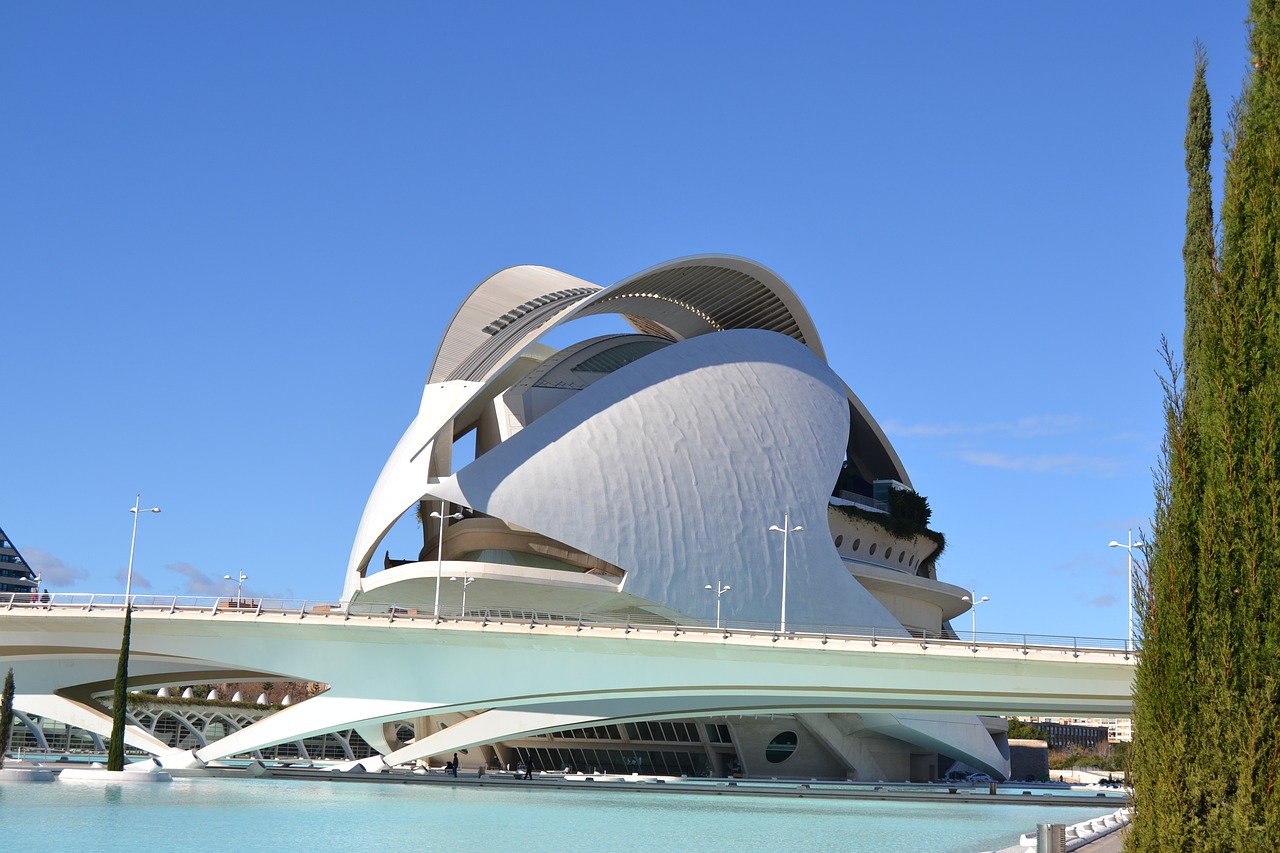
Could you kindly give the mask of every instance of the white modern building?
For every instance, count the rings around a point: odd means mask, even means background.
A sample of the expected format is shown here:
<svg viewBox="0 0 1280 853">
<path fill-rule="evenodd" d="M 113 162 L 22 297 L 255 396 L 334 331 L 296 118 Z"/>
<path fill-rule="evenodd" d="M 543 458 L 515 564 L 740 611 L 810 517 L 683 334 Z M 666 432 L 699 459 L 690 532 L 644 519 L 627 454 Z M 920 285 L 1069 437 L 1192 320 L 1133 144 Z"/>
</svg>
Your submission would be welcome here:
<svg viewBox="0 0 1280 853">
<path fill-rule="evenodd" d="M 235 679 L 322 681 L 330 690 L 189 752 L 195 763 L 334 732 L 353 731 L 392 764 L 464 752 L 470 764 L 531 763 L 549 769 L 923 781 L 938 778 L 955 763 L 1004 778 L 1009 768 L 1005 720 L 973 713 L 1125 713 L 1128 667 L 1075 654 L 1032 666 L 1026 648 L 988 660 L 957 642 L 942 665 L 929 644 L 957 640 L 948 622 L 969 607 L 966 590 L 937 580 L 936 561 L 943 544 L 902 462 L 869 411 L 827 363 L 815 324 L 791 289 L 772 272 L 741 257 L 701 256 L 664 263 L 606 288 L 542 266 L 509 267 L 476 286 L 452 318 L 431 364 L 418 411 L 378 476 L 355 534 L 340 603 L 289 617 L 249 620 L 220 608 L 135 615 L 132 688 Z M 0 634 L 24 670 L 19 709 L 101 731 L 103 723 L 90 698 L 109 688 L 113 614 L 88 604 L 83 614 L 50 613 L 44 623 L 0 620 Z M 604 315 L 619 319 L 620 332 L 574 336 L 575 321 Z M 132 741 L 156 753 L 183 744 L 157 741 L 154 725 Z M 965 672 L 992 681 L 979 695 L 964 691 Z M 855 649 L 828 642 L 828 635 L 870 638 Z M 402 531 L 422 529 L 406 554 Z M 894 640 L 914 653 L 886 651 Z"/>
<path fill-rule="evenodd" d="M 2 528 L 0 528 L 0 595 L 9 593 L 33 597 L 39 594 L 39 579 L 13 543 L 9 539 Z"/>
<path fill-rule="evenodd" d="M 913 493 L 906 469 L 870 412 L 827 364 L 816 325 L 792 290 L 770 270 L 743 258 L 708 256 L 674 260 L 605 288 L 546 267 L 506 268 L 475 287 L 457 311 L 436 352 L 417 415 L 386 463 L 364 511 L 349 562 L 343 598 L 354 609 L 463 607 L 470 613 L 547 611 L 650 622 L 695 620 L 815 631 L 851 629 L 937 637 L 949 632 L 948 620 L 967 610 L 966 590 L 937 581 L 933 566 L 943 539 L 924 525 L 890 515 L 891 498 Z M 855 761 L 847 750 L 836 750 L 795 773 L 926 778 L 961 753 L 994 772 L 1004 771 L 1000 720 L 947 720 L 957 751 L 940 758 L 936 722 L 878 721 L 864 736 L 879 745 Z M 618 315 L 630 329 L 552 349 L 539 341 L 577 319 L 603 314 Z M 425 534 L 419 554 L 399 555 L 380 549 L 384 537 L 414 504 Z M 740 725 L 766 741 L 797 723 Z M 856 731 L 865 721 L 843 716 L 821 723 Z"/>
<path fill-rule="evenodd" d="M 793 292 L 768 269 L 739 258 L 701 257 L 670 262 L 606 288 L 542 267 L 510 267 L 485 280 L 464 300 L 438 348 L 416 417 L 390 456 L 366 505 L 349 561 L 343 599 L 355 607 L 461 605 L 462 585 L 435 581 L 466 574 L 469 609 L 549 610 L 632 616 L 640 620 L 713 619 L 717 599 L 705 587 L 732 586 L 719 600 L 724 621 L 769 624 L 782 621 L 783 539 L 788 544 L 786 622 L 795 629 L 859 628 L 939 636 L 950 618 L 966 610 L 965 590 L 938 582 L 931 571 L 942 537 L 890 517 L 888 500 L 912 484 L 891 444 L 858 398 L 826 363 L 816 328 Z M 576 319 L 600 314 L 618 314 L 634 331 L 588 339 L 555 350 L 538 341 Z M 416 504 L 427 535 L 419 554 L 378 556 L 385 534 Z M 785 537 L 769 530 L 787 521 L 806 530 Z"/>
</svg>

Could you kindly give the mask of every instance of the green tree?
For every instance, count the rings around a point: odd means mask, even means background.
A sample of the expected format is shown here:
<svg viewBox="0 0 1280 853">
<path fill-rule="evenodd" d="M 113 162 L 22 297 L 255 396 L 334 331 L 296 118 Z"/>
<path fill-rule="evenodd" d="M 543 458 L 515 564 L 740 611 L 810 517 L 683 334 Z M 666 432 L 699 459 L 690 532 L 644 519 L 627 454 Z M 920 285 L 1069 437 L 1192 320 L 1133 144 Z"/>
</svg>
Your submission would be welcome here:
<svg viewBox="0 0 1280 853">
<path fill-rule="evenodd" d="M 1252 0 L 1249 23 L 1252 72 L 1229 120 L 1220 241 L 1216 252 L 1208 172 L 1212 137 L 1204 55 L 1198 49 L 1187 131 L 1188 209 L 1184 253 L 1186 317 L 1182 376 L 1166 346 L 1166 435 L 1156 489 L 1154 535 L 1139 596 L 1142 642 L 1134 695 L 1135 744 L 1132 755 L 1136 813 L 1128 850 L 1272 850 L 1280 832 L 1280 528 L 1280 274 L 1280 1 Z"/>
<path fill-rule="evenodd" d="M 13 719 L 12 712 L 15 690 L 13 672 L 10 667 L 4 680 L 3 691 L 0 695 L 0 768 L 3 768 L 5 753 L 8 747 L 12 726 Z"/>
<path fill-rule="evenodd" d="M 131 608 L 126 601 L 124 625 L 113 694 L 112 709 L 112 728 L 108 748 L 107 770 L 112 771 L 120 771 L 124 769 L 124 741 L 125 719 L 127 711 L 127 692 L 129 651 L 131 630 Z"/>
<path fill-rule="evenodd" d="M 1017 717 L 1011 717 L 1008 721 L 1008 737 L 1011 739 L 1019 739 L 1048 740 L 1046 732 L 1033 724 L 1022 721 Z"/>
</svg>

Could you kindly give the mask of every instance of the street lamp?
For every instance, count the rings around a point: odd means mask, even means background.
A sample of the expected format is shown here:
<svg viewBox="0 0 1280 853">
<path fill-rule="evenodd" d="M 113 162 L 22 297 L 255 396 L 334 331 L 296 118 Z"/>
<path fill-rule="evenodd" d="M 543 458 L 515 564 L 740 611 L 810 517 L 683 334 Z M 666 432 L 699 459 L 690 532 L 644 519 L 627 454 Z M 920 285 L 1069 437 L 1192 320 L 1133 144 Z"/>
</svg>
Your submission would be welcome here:
<svg viewBox="0 0 1280 853">
<path fill-rule="evenodd" d="M 976 648 L 976 609 L 977 605 L 990 600 L 988 596 L 976 597 L 976 591 L 969 595 L 962 596 L 962 600 L 971 603 L 972 626 L 972 631 L 971 644 Z"/>
<path fill-rule="evenodd" d="M 789 532 L 799 532 L 803 530 L 803 526 L 790 527 L 788 508 L 784 516 L 784 526 L 771 525 L 767 530 L 771 532 L 780 532 L 784 533 L 783 550 L 783 560 L 781 616 L 780 633 L 785 633 L 786 627 L 786 597 L 787 575 L 787 561 Z"/>
<path fill-rule="evenodd" d="M 1128 545 L 1114 540 L 1110 542 L 1108 547 L 1121 547 L 1126 549 L 1128 556 L 1128 633 L 1126 651 L 1132 650 L 1134 643 L 1133 598 L 1133 549 L 1145 550 L 1145 543 L 1140 541 L 1134 542 L 1131 527 L 1128 532 Z"/>
<path fill-rule="evenodd" d="M 463 578 L 451 577 L 450 581 L 460 582 L 462 586 L 462 600 L 461 604 L 463 617 L 466 617 L 466 591 L 468 586 L 477 580 L 464 574 Z"/>
<path fill-rule="evenodd" d="M 238 573 L 238 578 L 234 578 L 229 575 L 224 575 L 224 579 L 231 581 L 235 581 L 237 583 L 236 606 L 239 607 L 242 600 L 241 592 L 243 584 L 248 578 L 241 569 Z"/>
<path fill-rule="evenodd" d="M 440 618 L 440 588 L 442 580 L 442 556 L 443 538 L 445 527 L 445 519 L 459 519 L 463 517 L 463 513 L 444 514 L 447 507 L 447 502 L 441 501 L 441 511 L 432 511 L 428 517 L 440 519 L 440 528 L 438 538 L 438 547 L 437 570 L 434 609 L 434 619 L 438 622 Z"/>
<path fill-rule="evenodd" d="M 140 510 L 140 494 L 135 496 L 135 506 L 129 510 L 134 514 L 130 554 L 126 579 L 126 610 L 131 607 L 131 584 L 136 542 L 136 537 L 138 517 L 141 512 L 161 513 L 160 508 L 154 507 Z"/>
<path fill-rule="evenodd" d="M 731 587 L 728 585 L 721 585 L 718 578 L 715 587 L 709 584 L 704 587 L 707 590 L 714 590 L 716 595 L 716 625 L 717 631 L 721 626 L 721 597 L 723 593 L 730 591 Z"/>
</svg>

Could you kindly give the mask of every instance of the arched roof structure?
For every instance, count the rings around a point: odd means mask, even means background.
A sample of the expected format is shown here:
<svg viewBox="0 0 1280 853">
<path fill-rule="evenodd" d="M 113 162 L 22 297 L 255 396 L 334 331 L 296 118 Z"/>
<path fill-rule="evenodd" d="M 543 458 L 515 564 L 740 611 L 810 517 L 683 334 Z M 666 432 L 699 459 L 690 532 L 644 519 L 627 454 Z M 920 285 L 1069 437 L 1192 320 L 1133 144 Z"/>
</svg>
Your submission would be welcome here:
<svg viewBox="0 0 1280 853">
<path fill-rule="evenodd" d="M 492 400 L 548 355 L 537 342 L 552 330 L 574 319 L 616 313 L 638 332 L 679 343 L 704 335 L 735 330 L 756 330 L 776 333 L 800 343 L 825 364 L 825 352 L 813 320 L 792 289 L 770 269 L 744 258 L 710 254 L 686 257 L 662 263 L 605 287 L 543 266 L 514 266 L 495 273 L 471 291 L 451 320 L 432 363 L 419 412 L 385 466 L 365 508 L 349 560 L 344 599 L 356 591 L 379 544 L 396 521 L 416 500 L 429 499 L 433 485 L 452 472 L 451 448 L 456 436 L 471 428 Z M 906 470 L 874 418 L 846 385 L 849 408 L 849 449 L 856 449 L 869 479 L 894 479 L 910 486 Z"/>
<path fill-rule="evenodd" d="M 705 333 L 735 329 L 757 329 L 778 332 L 805 344 L 825 361 L 825 355 L 817 330 L 802 303 L 780 277 L 760 264 L 733 256 L 701 255 L 669 261 L 636 274 L 606 288 L 555 270 L 538 266 L 515 266 L 499 271 L 478 285 L 468 296 L 450 322 L 429 372 L 428 384 L 456 380 L 484 382 L 499 372 L 518 352 L 556 326 L 579 317 L 616 313 L 640 332 L 679 341 Z"/>
<path fill-rule="evenodd" d="M 588 296 L 601 290 L 600 286 L 547 267 L 524 265 L 506 268 L 494 274 L 475 287 L 455 313 L 438 348 L 428 375 L 428 384 L 458 379 L 481 380 L 491 374 L 492 358 L 510 350 L 501 344 L 522 340 L 529 332 L 536 332 Z"/>
</svg>

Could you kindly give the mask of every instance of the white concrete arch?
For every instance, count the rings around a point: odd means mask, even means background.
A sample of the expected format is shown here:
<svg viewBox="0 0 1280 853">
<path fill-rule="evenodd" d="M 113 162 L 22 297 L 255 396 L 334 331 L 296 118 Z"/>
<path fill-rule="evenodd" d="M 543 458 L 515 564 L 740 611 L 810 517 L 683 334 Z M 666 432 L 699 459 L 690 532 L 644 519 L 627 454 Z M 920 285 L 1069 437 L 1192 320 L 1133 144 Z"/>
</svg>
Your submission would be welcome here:
<svg viewBox="0 0 1280 853">
<path fill-rule="evenodd" d="M 477 356 L 486 346 L 511 340 L 518 332 L 538 329 L 602 287 L 598 285 L 550 268 L 521 264 L 498 271 L 477 285 L 463 301 L 448 325 L 429 370 L 427 384 L 440 383 L 456 379 L 477 380 L 486 374 L 477 374 Z"/>
<path fill-rule="evenodd" d="M 575 310 L 576 317 L 610 312 L 623 315 L 639 331 L 656 335 L 655 324 L 674 340 L 683 340 L 703 333 L 733 329 L 756 329 L 772 331 L 792 337 L 813 350 L 824 362 L 826 358 L 817 329 L 802 302 L 780 276 L 761 264 L 742 257 L 714 253 L 677 258 L 636 273 L 594 295 Z"/>
<path fill-rule="evenodd" d="M 513 351 L 574 317 L 608 313 L 620 313 L 642 332 L 660 326 L 663 335 L 677 341 L 710 331 L 749 328 L 777 331 L 799 340 L 826 360 L 817 329 L 797 295 L 775 272 L 749 259 L 729 255 L 707 254 L 678 258 L 641 271 L 607 288 L 546 267 L 523 265 L 506 268 L 483 280 L 466 298 L 450 321 L 429 371 L 428 384 L 454 380 L 483 381 L 495 374 Z"/>
<path fill-rule="evenodd" d="M 332 685 L 327 693 L 283 710 L 198 750 L 200 759 L 210 760 L 321 734 L 441 713 L 475 714 L 419 748 L 431 754 L 590 721 L 732 713 L 886 713 L 911 715 L 1004 713 L 1125 715 L 1131 704 L 1132 656 L 1071 647 L 1047 648 L 992 647 L 975 650 L 962 643 L 792 635 L 697 633 L 598 627 L 583 632 L 572 626 L 469 622 L 434 623 L 364 618 L 298 620 L 297 615 L 173 613 L 168 608 L 135 612 L 133 642 L 138 654 L 157 660 L 160 649 L 172 658 L 175 675 L 214 653 L 221 669 L 243 672 L 280 671 Z M 78 657 L 95 664 L 93 671 L 67 671 L 77 682 L 59 685 L 58 667 L 49 683 L 75 693 L 81 678 L 101 685 L 114 667 L 107 654 L 119 645 L 119 618 L 112 613 L 0 610 L 0 665 L 13 667 L 20 684 L 55 660 Z M 19 695 L 14 706 L 26 714 L 39 714 L 89 729 L 101 728 L 73 703 L 49 704 L 58 697 Z M 159 754 L 168 746 L 138 729 L 128 742 Z M 36 643 L 46 650 L 41 658 L 25 653 Z M 917 725 L 915 738 L 930 737 L 929 726 Z M 109 731 L 109 718 L 99 709 L 96 715 Z M 477 673 L 502 673 L 501 677 L 475 678 Z M 382 745 L 393 754 L 402 747 Z"/>
</svg>

